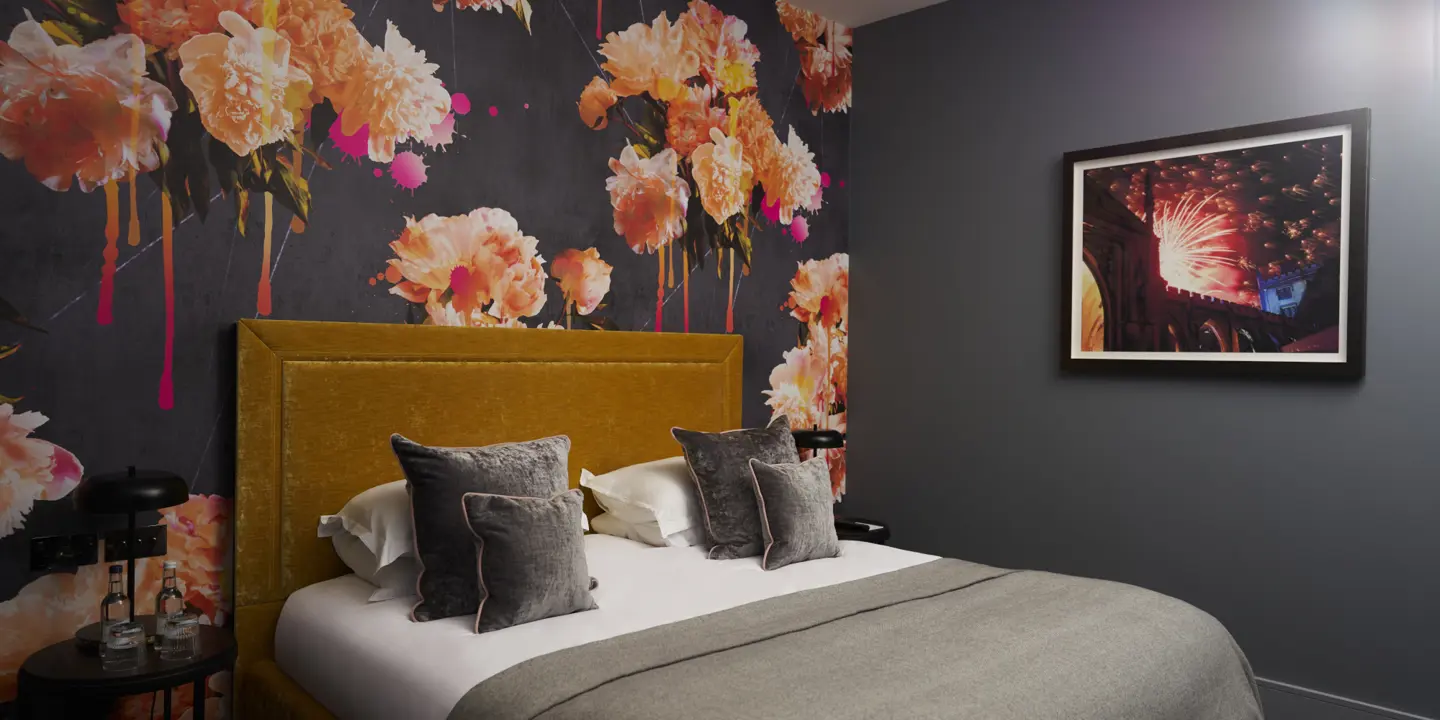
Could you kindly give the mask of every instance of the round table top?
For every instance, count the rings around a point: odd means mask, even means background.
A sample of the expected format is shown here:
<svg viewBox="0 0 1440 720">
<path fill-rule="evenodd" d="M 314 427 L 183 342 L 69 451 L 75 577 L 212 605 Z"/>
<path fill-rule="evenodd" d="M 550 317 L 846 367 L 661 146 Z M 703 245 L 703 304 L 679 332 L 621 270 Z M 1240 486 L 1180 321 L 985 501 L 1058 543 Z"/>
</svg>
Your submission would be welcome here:
<svg viewBox="0 0 1440 720">
<path fill-rule="evenodd" d="M 199 628 L 198 648 L 194 657 L 183 660 L 162 660 L 157 649 L 148 645 L 143 659 L 134 669 L 105 671 L 98 656 L 81 650 L 74 638 L 51 645 L 32 654 L 24 661 L 19 673 L 21 686 L 27 690 L 47 691 L 60 689 L 120 695 L 138 694 L 185 684 L 232 667 L 236 653 L 235 641 L 229 630 L 201 624 Z"/>
</svg>

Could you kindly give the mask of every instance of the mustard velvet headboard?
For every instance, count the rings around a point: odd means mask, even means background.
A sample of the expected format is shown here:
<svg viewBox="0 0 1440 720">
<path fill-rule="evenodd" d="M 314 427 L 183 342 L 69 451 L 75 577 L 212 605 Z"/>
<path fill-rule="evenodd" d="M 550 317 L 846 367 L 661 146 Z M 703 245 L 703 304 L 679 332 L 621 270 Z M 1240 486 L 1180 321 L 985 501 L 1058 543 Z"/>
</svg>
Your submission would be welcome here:
<svg viewBox="0 0 1440 720">
<path fill-rule="evenodd" d="M 400 325 L 244 320 L 238 324 L 237 453 L 234 584 L 236 637 L 240 645 L 240 667 L 273 657 L 273 631 L 285 598 L 298 588 L 347 573 L 328 541 L 316 537 L 318 516 L 335 512 L 359 491 L 403 477 L 388 444 L 395 431 L 424 444 L 471 446 L 565 434 L 573 441 L 569 464 L 572 488 L 582 467 L 598 473 L 639 462 L 677 455 L 681 452 L 668 431 L 674 426 L 716 431 L 740 427 L 742 340 L 739 336 L 460 328 Z"/>
</svg>

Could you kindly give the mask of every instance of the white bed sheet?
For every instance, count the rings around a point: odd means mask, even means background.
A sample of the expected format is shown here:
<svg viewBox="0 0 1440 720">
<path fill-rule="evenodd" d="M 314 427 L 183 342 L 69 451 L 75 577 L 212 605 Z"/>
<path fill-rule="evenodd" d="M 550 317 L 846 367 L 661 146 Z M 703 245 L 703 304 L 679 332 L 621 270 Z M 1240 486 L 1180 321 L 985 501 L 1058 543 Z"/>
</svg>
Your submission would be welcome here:
<svg viewBox="0 0 1440 720">
<path fill-rule="evenodd" d="M 657 548 L 621 538 L 597 534 L 585 537 L 589 571 L 600 583 L 594 594 L 600 608 L 479 635 L 473 633 L 473 616 L 413 624 L 407 616 L 415 598 L 368 603 L 373 586 L 353 575 L 320 582 L 291 594 L 277 624 L 276 663 L 286 674 L 342 720 L 394 719 L 443 720 L 461 697 L 479 682 L 525 660 L 559 650 L 798 591 L 840 583 L 916 565 L 935 557 L 874 544 L 845 542 L 842 557 L 800 563 L 770 572 L 761 571 L 758 558 L 710 561 L 699 547 Z"/>
</svg>

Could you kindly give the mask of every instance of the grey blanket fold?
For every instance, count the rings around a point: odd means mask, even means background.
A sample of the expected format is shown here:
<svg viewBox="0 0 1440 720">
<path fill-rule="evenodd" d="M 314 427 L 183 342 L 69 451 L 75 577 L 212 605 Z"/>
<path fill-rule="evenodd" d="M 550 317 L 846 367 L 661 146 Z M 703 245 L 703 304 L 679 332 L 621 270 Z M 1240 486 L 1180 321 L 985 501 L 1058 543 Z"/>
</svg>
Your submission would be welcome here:
<svg viewBox="0 0 1440 720">
<path fill-rule="evenodd" d="M 642 720 L 762 718 L 943 718 L 966 720 L 1249 720 L 1263 717 L 1249 665 L 1227 632 L 1214 618 L 1178 600 L 1130 586 L 1040 572 L 1002 570 L 957 560 L 944 559 L 869 578 L 787 595 L 688 620 L 548 654 L 517 665 L 477 685 L 454 707 L 449 720 Z"/>
</svg>

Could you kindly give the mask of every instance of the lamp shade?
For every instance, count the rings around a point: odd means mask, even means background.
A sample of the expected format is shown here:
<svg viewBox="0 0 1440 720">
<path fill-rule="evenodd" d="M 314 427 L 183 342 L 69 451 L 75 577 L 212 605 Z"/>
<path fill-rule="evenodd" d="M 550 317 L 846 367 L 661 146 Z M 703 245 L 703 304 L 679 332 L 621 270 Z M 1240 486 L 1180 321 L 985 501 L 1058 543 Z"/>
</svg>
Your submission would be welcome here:
<svg viewBox="0 0 1440 720">
<path fill-rule="evenodd" d="M 796 430 L 792 432 L 797 448 L 814 450 L 823 449 L 837 449 L 845 447 L 845 435 L 839 431 L 814 429 L 816 430 Z"/>
<path fill-rule="evenodd" d="M 161 509 L 182 504 L 188 500 L 188 488 L 183 478 L 173 473 L 155 470 L 138 470 L 133 466 L 122 472 L 102 474 L 86 478 L 74 492 L 75 504 L 83 511 L 94 514 L 124 514 Z"/>
</svg>

